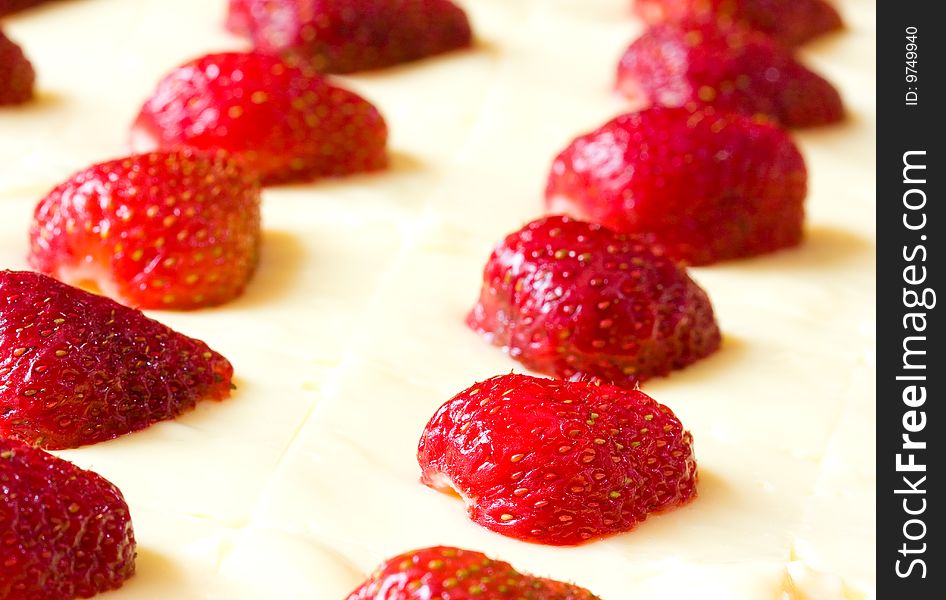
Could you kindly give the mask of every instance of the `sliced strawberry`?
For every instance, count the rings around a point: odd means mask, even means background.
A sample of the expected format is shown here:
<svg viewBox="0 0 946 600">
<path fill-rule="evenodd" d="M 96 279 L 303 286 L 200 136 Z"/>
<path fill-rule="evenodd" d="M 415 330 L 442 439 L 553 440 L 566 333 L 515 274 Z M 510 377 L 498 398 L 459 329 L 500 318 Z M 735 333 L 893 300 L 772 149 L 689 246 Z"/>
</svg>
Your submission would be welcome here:
<svg viewBox="0 0 946 600">
<path fill-rule="evenodd" d="M 110 295 L 130 306 L 159 309 L 191 309 L 223 303 L 240 295 L 255 270 L 261 236 L 260 213 L 260 186 L 256 177 L 223 154 L 212 155 L 185 150 L 178 152 L 159 152 L 133 156 L 98 164 L 78 173 L 54 189 L 37 206 L 30 232 L 31 244 L 30 265 L 35 269 L 77 286 L 91 281 Z"/>
<path fill-rule="evenodd" d="M 595 131 L 577 138 L 554 160 L 546 191 L 547 205 L 552 212 L 566 213 L 627 233 L 648 234 L 673 258 L 697 265 L 769 252 L 801 242 L 808 174 L 803 158 L 788 135 L 773 124 L 737 114 L 720 114 L 708 107 L 691 112 L 684 108 L 656 108 L 620 116 Z"/>
<path fill-rule="evenodd" d="M 0 598 L 12 600 L 72 600 L 77 597 L 87 598 L 104 591 L 119 588 L 135 571 L 135 540 L 128 507 L 119 489 L 96 473 L 83 470 L 68 462 L 19 442 L 0 438 L 0 542 L 4 551 L 0 554 Z"/>
<path fill-rule="evenodd" d="M 571 382 L 508 374 L 477 383 L 442 405 L 426 426 L 419 443 L 418 456 L 423 483 L 438 490 L 458 493 L 464 498 L 471 519 L 490 530 L 522 540 L 553 545 L 574 545 L 591 539 L 631 530 L 650 514 L 683 504 L 695 497 L 696 469 L 691 437 L 671 410 L 641 392 L 588 381 Z"/>
<path fill-rule="evenodd" d="M 250 36 L 257 50 L 269 53 L 284 53 L 309 62 L 320 72 L 345 73 L 382 68 L 470 46 L 472 42 L 471 28 L 465 12 L 449 0 L 231 0 L 227 27 L 236 33 Z"/>
<path fill-rule="evenodd" d="M 617 84 L 619 90 L 632 99 L 669 107 L 711 105 L 721 110 L 752 114 L 762 113 L 790 127 L 803 127 L 827 124 L 843 120 L 844 110 L 839 93 L 830 83 L 798 62 L 791 53 L 766 35 L 738 26 L 720 26 L 708 21 L 658 25 L 648 30 L 630 46 L 620 61 Z"/>
<path fill-rule="evenodd" d="M 35 73 L 31 64 L 24 54 L 21 48 L 0 31 L 0 106 L 24 103 L 32 99 L 35 80 Z"/>
<path fill-rule="evenodd" d="M 648 23 L 655 24 L 667 21 L 678 22 L 695 19 L 715 20 L 723 24 L 735 22 L 769 35 L 788 46 L 795 46 L 826 33 L 840 29 L 843 25 L 840 15 L 832 5 L 824 0 L 635 0 L 636 12 Z"/>
<path fill-rule="evenodd" d="M 673 261 L 654 252 L 646 239 L 626 236 L 597 225 L 556 215 L 531 222 L 505 239 L 493 252 L 484 270 L 481 296 L 468 318 L 468 325 L 532 370 L 563 378 L 590 376 L 633 388 L 639 381 L 679 369 L 715 352 L 720 344 L 720 335 L 711 304 L 704 291 Z"/>
<path fill-rule="evenodd" d="M 386 166 L 387 125 L 375 107 L 354 93 L 331 84 L 319 75 L 290 65 L 276 57 L 255 53 L 223 53 L 204 56 L 175 69 L 160 82 L 155 93 L 144 105 L 133 127 L 132 145 L 140 150 L 186 146 L 202 149 L 221 149 L 231 152 L 260 174 L 264 184 L 299 181 L 380 169 Z"/>
<path fill-rule="evenodd" d="M 192 339 L 109 299 L 76 289 L 39 273 L 0 270 L 0 435 L 49 449 L 69 448 L 110 439 L 180 415 L 205 399 L 222 400 L 230 395 L 232 371 L 231 363 L 199 340 Z"/>
<path fill-rule="evenodd" d="M 406 552 L 386 561 L 376 569 L 372 576 L 348 596 L 347 600 L 525 600 L 599 600 L 590 592 L 573 584 L 523 574 L 515 570 L 509 563 L 491 559 L 482 553 L 450 547 L 438 546 Z"/>
</svg>

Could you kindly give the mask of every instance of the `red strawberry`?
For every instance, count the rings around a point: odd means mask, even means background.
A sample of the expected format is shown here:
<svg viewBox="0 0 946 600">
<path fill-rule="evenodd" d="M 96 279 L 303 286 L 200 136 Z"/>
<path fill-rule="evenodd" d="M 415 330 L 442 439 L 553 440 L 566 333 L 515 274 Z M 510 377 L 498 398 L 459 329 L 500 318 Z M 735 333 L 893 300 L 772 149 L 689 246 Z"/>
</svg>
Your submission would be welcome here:
<svg viewBox="0 0 946 600">
<path fill-rule="evenodd" d="M 35 81 L 35 73 L 31 64 L 22 51 L 23 50 L 0 30 L 0 106 L 25 103 L 33 98 L 33 88 Z"/>
<path fill-rule="evenodd" d="M 505 598 L 512 600 L 599 600 L 591 592 L 568 583 L 523 574 L 517 571 L 508 563 L 491 559 L 482 553 L 450 547 L 438 546 L 407 552 L 385 561 L 362 585 L 348 596 L 347 600 L 498 600 Z"/>
<path fill-rule="evenodd" d="M 456 491 L 463 497 L 472 520 L 493 531 L 522 540 L 554 545 L 573 545 L 594 538 L 631 530 L 649 514 L 683 504 L 695 497 L 696 469 L 691 437 L 671 410 L 641 392 L 588 381 L 571 382 L 513 374 L 498 376 L 472 386 L 441 406 L 427 425 L 419 443 L 418 456 L 424 484 L 442 491 Z"/>
<path fill-rule="evenodd" d="M 628 233 L 649 234 L 672 257 L 696 265 L 764 253 L 797 244 L 801 240 L 807 182 L 804 160 L 789 136 L 775 125 L 737 114 L 719 114 L 709 107 L 692 113 L 684 108 L 657 108 L 617 117 L 594 132 L 578 137 L 554 160 L 545 196 L 550 211 L 566 213 Z"/>
<path fill-rule="evenodd" d="M 330 84 L 320 76 L 289 65 L 277 57 L 254 53 L 224 53 L 205 56 L 175 69 L 159 83 L 156 92 L 144 105 L 133 128 L 133 145 L 139 149 L 164 148 L 186 146 L 203 149 L 224 149 L 239 156 L 248 166 L 260 173 L 264 184 L 309 180 L 314 178 L 381 169 L 386 166 L 387 126 L 376 108 L 354 93 Z"/>
<path fill-rule="evenodd" d="M 9 437 L 49 449 L 69 448 L 110 439 L 180 415 L 204 399 L 222 400 L 230 395 L 231 363 L 200 341 L 184 336 L 134 310 L 102 297 L 72 287 L 39 273 L 0 271 L 0 437 Z"/>
<path fill-rule="evenodd" d="M 320 72 L 345 73 L 386 67 L 470 46 L 472 42 L 471 28 L 465 12 L 449 0 L 231 0 L 227 27 L 236 33 L 250 35 L 257 50 L 270 53 L 286 53 L 309 62 Z"/>
<path fill-rule="evenodd" d="M 597 225 L 556 215 L 531 222 L 505 239 L 493 252 L 485 268 L 480 298 L 467 319 L 470 326 L 532 370 L 563 378 L 591 376 L 632 388 L 638 381 L 682 368 L 718 350 L 720 335 L 711 305 L 704 291 L 676 263 L 654 252 L 644 239 L 626 236 Z"/>
<path fill-rule="evenodd" d="M 788 46 L 796 46 L 818 36 L 842 28 L 842 20 L 836 9 L 824 0 L 635 0 L 635 7 L 639 15 L 648 23 L 654 24 L 666 21 L 677 22 L 693 19 L 712 19 L 724 24 L 735 22 L 767 34 Z"/>
<path fill-rule="evenodd" d="M 83 470 L 50 454 L 15 441 L 0 438 L 0 541 L 3 551 L 0 555 L 0 598 L 12 600 L 71 600 L 76 597 L 87 598 L 104 591 L 119 588 L 135 571 L 135 540 L 128 507 L 119 489 L 96 473 Z"/>
<path fill-rule="evenodd" d="M 656 25 L 633 42 L 622 58 L 618 70 L 618 89 L 629 97 L 658 105 L 694 107 L 703 104 L 712 105 L 722 110 L 751 114 L 761 113 L 778 120 L 785 126 L 800 127 L 822 125 L 842 120 L 844 109 L 838 92 L 829 82 L 797 62 L 791 53 L 766 35 L 736 26 L 720 26 L 707 22 Z"/>
<path fill-rule="evenodd" d="M 31 230 L 31 267 L 77 286 L 91 280 L 114 297 L 131 306 L 160 309 L 189 309 L 219 304 L 240 295 L 255 270 L 261 237 L 260 214 L 260 187 L 256 178 L 226 156 L 186 152 L 161 152 L 139 155 L 98 164 L 78 173 L 52 191 L 37 206 Z"/>
</svg>

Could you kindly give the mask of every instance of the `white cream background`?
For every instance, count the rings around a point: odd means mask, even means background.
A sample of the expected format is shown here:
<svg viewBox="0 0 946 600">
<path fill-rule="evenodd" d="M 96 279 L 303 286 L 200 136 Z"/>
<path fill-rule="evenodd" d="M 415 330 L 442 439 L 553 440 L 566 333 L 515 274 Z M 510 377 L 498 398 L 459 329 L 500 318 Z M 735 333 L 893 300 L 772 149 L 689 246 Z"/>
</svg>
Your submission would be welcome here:
<svg viewBox="0 0 946 600">
<path fill-rule="evenodd" d="M 695 437 L 701 476 L 698 500 L 684 508 L 649 520 L 633 532 L 574 548 L 538 547 L 502 537 L 467 521 L 461 502 L 420 486 L 414 448 L 426 421 L 443 401 L 475 381 L 520 367 L 463 326 L 463 317 L 477 295 L 481 270 L 494 242 L 541 213 L 545 177 L 552 158 L 573 137 L 628 108 L 610 89 L 621 50 L 641 31 L 625 0 L 465 0 L 479 39 L 474 50 L 346 80 L 381 108 L 390 124 L 393 167 L 385 173 L 265 190 L 265 238 L 260 269 L 242 299 L 217 309 L 152 316 L 207 342 L 234 362 L 238 388 L 225 403 L 205 403 L 185 417 L 109 442 L 60 454 L 119 484 L 130 504 L 139 543 L 138 573 L 111 600 L 166 598 L 344 598 L 382 559 L 415 547 L 442 543 L 480 550 L 534 573 L 578 582 L 609 600 L 664 598 L 870 598 L 874 581 L 874 51 L 874 1 L 840 1 L 849 29 L 805 46 L 804 58 L 840 86 L 851 116 L 844 125 L 796 133 L 812 176 L 806 242 L 794 251 L 692 271 L 714 302 L 726 341 L 717 355 L 644 389 L 675 410 Z M 34 205 L 50 188 L 80 168 L 124 153 L 129 124 L 161 75 L 176 65 L 208 51 L 241 48 L 243 43 L 222 30 L 225 0 L 66 0 L 4 20 L 5 31 L 24 46 L 39 74 L 39 100 L 25 107 L 0 109 L 0 268 L 25 268 L 26 235 Z"/>
</svg>

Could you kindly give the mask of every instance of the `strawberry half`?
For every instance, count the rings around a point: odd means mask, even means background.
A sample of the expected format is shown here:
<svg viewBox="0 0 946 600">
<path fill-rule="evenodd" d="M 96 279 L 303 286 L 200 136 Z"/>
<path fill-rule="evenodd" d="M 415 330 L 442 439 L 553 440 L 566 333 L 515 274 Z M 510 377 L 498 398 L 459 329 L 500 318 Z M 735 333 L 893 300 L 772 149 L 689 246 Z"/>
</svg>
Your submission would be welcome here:
<svg viewBox="0 0 946 600">
<path fill-rule="evenodd" d="M 582 588 L 568 583 L 523 574 L 515 570 L 509 563 L 491 559 L 479 552 L 450 547 L 438 546 L 406 552 L 386 561 L 376 569 L 372 576 L 348 596 L 347 600 L 499 600 L 505 598 L 512 600 L 599 600 L 597 596 Z"/>
<path fill-rule="evenodd" d="M 680 265 L 654 252 L 646 239 L 627 236 L 596 225 L 558 215 L 536 220 L 510 235 L 493 251 L 484 270 L 482 292 L 467 321 L 472 328 L 532 370 L 563 378 L 590 376 L 632 388 L 640 381 L 679 369 L 715 352 L 720 344 L 720 334 L 709 299 Z"/>
<path fill-rule="evenodd" d="M 136 545 L 128 507 L 119 489 L 96 473 L 83 470 L 68 462 L 19 442 L 0 438 L 0 528 L 3 551 L 0 555 L 0 598 L 12 600 L 72 600 L 77 597 L 87 598 L 104 591 L 119 588 L 135 571 Z"/>
<path fill-rule="evenodd" d="M 571 382 L 508 374 L 477 383 L 442 405 L 424 429 L 417 451 L 424 484 L 444 492 L 458 492 L 465 501 L 471 519 L 490 530 L 525 541 L 554 545 L 574 545 L 591 539 L 631 530 L 649 514 L 683 504 L 695 497 L 696 469 L 691 437 L 671 410 L 641 392 L 589 381 Z"/>
<path fill-rule="evenodd" d="M 256 177 L 222 154 L 210 155 L 187 150 L 179 152 L 157 152 L 100 163 L 76 174 L 45 197 L 36 208 L 30 232 L 31 247 L 30 264 L 35 269 L 77 286 L 90 281 L 113 297 L 131 306 L 159 309 L 191 309 L 223 303 L 241 294 L 256 268 L 261 236 L 260 211 L 260 186 Z"/>
<path fill-rule="evenodd" d="M 708 107 L 691 112 L 684 108 L 656 108 L 620 116 L 595 131 L 577 138 L 554 161 L 545 191 L 548 209 L 592 221 L 623 232 L 649 235 L 672 258 L 699 265 L 765 253 L 798 244 L 801 239 L 808 177 L 803 157 L 788 135 L 773 124 L 737 114 L 720 114 Z"/>
<path fill-rule="evenodd" d="M 824 0 L 635 0 L 635 10 L 647 23 L 655 24 L 667 21 L 678 22 L 695 19 L 714 20 L 723 24 L 735 22 L 771 36 L 786 46 L 797 46 L 823 34 L 840 29 L 843 25 L 840 15 L 832 5 Z"/>
<path fill-rule="evenodd" d="M 465 12 L 450 0 L 231 0 L 227 26 L 233 32 L 251 37 L 256 49 L 261 52 L 286 54 L 307 62 L 320 72 L 343 73 L 383 68 L 470 46 L 472 42 L 471 28 Z"/>
<path fill-rule="evenodd" d="M 31 64 L 24 54 L 21 48 L 0 31 L 0 106 L 24 103 L 32 99 L 35 80 L 35 73 Z"/>
<path fill-rule="evenodd" d="M 732 111 L 751 115 L 762 113 L 790 127 L 804 127 L 828 124 L 844 119 L 844 110 L 840 95 L 830 83 L 798 62 L 791 52 L 764 34 L 734 25 L 726 26 L 704 21 L 654 26 L 633 42 L 623 56 L 618 69 L 617 86 L 620 92 L 632 99 L 654 105 L 695 107 L 701 105 L 711 105 L 722 111 Z"/>
<path fill-rule="evenodd" d="M 222 400 L 230 395 L 232 368 L 229 362 L 202 342 L 180 334 L 134 310 L 109 299 L 76 289 L 37 272 L 0 271 L 0 435 L 49 449 L 70 448 L 107 440 L 177 416 L 205 399 Z"/>
<path fill-rule="evenodd" d="M 333 85 L 317 74 L 291 65 L 277 57 L 254 53 L 231 53 L 206 55 L 175 69 L 160 82 L 154 94 L 144 105 L 133 127 L 131 144 L 139 150 L 185 146 L 201 149 L 222 149 L 231 152 L 260 175 L 264 184 L 309 180 L 324 176 L 335 176 L 381 169 L 387 165 L 387 125 L 375 107 L 354 93 Z"/>
</svg>

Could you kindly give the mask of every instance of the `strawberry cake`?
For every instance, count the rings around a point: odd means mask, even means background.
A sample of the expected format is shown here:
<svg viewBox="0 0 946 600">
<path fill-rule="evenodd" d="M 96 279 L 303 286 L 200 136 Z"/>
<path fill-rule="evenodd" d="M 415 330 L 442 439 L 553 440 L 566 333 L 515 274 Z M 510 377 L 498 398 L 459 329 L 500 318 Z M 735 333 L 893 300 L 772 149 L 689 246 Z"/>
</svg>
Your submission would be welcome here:
<svg viewBox="0 0 946 600">
<path fill-rule="evenodd" d="M 389 130 L 387 167 L 340 177 L 263 188 L 258 266 L 241 295 L 223 304 L 189 311 L 149 310 L 145 314 L 221 353 L 234 367 L 231 395 L 130 434 L 54 454 L 113 482 L 127 501 L 137 543 L 135 574 L 104 598 L 131 600 L 162 598 L 345 598 L 389 558 L 465 565 L 488 554 L 497 573 L 521 572 L 576 584 L 603 598 L 858 599 L 874 597 L 874 245 L 874 2 L 838 0 L 846 28 L 800 46 L 799 59 L 837 86 L 846 108 L 844 122 L 790 132 L 807 164 L 808 190 L 801 243 L 775 252 L 688 269 L 690 278 L 707 293 L 721 334 L 697 362 L 642 383 L 642 391 L 672 412 L 691 436 L 698 472 L 693 496 L 692 461 L 686 463 L 686 497 L 676 508 L 650 516 L 628 531 L 570 546 L 540 545 L 501 535 L 471 521 L 457 498 L 442 493 L 417 463 L 418 442 L 439 407 L 476 383 L 512 373 L 535 374 L 467 326 L 491 251 L 508 235 L 546 213 L 544 192 L 553 161 L 574 139 L 641 105 L 615 91 L 618 60 L 645 27 L 629 0 L 459 0 L 474 29 L 473 46 L 384 69 L 354 73 L 333 79 L 377 106 Z M 76 172 L 128 154 L 131 127 L 155 87 L 172 69 L 208 53 L 247 50 L 250 42 L 226 29 L 228 2 L 79 0 L 49 3 L 2 19 L 3 32 L 22 47 L 37 73 L 33 100 L 0 110 L 0 269 L 27 270 L 32 216 L 38 201 Z M 436 464 L 442 450 L 425 457 Z"/>
</svg>

